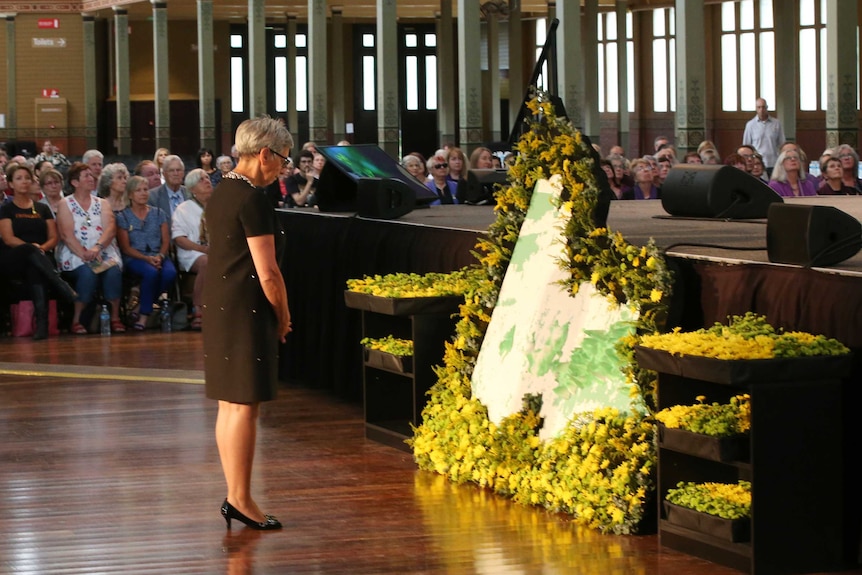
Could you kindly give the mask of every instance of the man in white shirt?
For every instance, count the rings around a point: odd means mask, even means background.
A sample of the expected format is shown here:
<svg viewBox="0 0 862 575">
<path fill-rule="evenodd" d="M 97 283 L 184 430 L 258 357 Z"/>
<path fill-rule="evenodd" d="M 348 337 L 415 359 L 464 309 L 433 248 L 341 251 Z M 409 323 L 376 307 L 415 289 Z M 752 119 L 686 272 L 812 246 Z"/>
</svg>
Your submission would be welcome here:
<svg viewBox="0 0 862 575">
<path fill-rule="evenodd" d="M 767 172 L 770 176 L 778 156 L 780 148 L 785 143 L 785 136 L 780 121 L 769 116 L 767 102 L 762 98 L 758 98 L 756 102 L 756 116 L 746 123 L 743 139 L 743 145 L 751 145 L 762 157 Z"/>
</svg>

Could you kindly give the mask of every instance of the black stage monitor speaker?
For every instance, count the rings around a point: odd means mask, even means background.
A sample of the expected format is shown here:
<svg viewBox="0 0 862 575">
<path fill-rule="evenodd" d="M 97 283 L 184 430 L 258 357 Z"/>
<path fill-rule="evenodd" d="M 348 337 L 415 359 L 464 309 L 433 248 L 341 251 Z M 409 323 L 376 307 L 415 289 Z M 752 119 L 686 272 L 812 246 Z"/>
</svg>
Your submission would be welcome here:
<svg viewBox="0 0 862 575">
<path fill-rule="evenodd" d="M 363 178 L 358 181 L 357 194 L 357 212 L 359 216 L 378 219 L 396 219 L 414 210 L 416 199 L 415 192 L 401 180 L 388 178 Z"/>
<path fill-rule="evenodd" d="M 770 204 L 784 202 L 780 196 L 760 180 L 736 168 L 729 166 L 676 164 L 670 171 L 661 189 L 662 206 L 668 214 L 675 216 L 732 219 L 749 219 L 766 218 Z"/>
<path fill-rule="evenodd" d="M 399 165 L 397 161 L 376 145 L 362 144 L 341 146 L 318 146 L 318 150 L 327 160 L 320 175 L 316 190 L 318 208 L 322 211 L 345 212 L 358 212 L 357 198 L 359 181 L 365 178 L 398 180 L 413 190 L 415 205 L 429 204 L 438 199 L 436 194 Z"/>
<path fill-rule="evenodd" d="M 769 262 L 818 267 L 824 267 L 837 264 L 856 255 L 862 247 L 862 224 L 852 216 L 834 207 L 798 204 L 774 204 L 769 207 L 767 229 L 767 240 Z"/>
</svg>

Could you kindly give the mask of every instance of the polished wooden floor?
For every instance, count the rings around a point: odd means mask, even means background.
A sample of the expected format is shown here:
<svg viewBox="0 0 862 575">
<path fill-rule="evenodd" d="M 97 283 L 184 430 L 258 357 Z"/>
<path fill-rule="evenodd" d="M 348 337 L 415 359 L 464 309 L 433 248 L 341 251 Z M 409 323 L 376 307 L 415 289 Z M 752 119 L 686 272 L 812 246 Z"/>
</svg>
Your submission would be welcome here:
<svg viewBox="0 0 862 575">
<path fill-rule="evenodd" d="M 215 403 L 203 398 L 201 334 L 187 332 L 53 338 L 39 343 L 0 337 L 0 574 L 465 574 L 728 575 L 738 572 L 659 547 L 656 536 L 604 536 L 577 528 L 566 517 L 524 507 L 471 486 L 455 486 L 436 475 L 418 471 L 409 455 L 364 439 L 360 406 L 343 403 L 317 391 L 286 385 L 279 399 L 262 407 L 254 480 L 257 500 L 286 524 L 283 531 L 262 533 L 236 526 L 229 532 L 218 512 L 225 490 L 213 437 Z"/>
</svg>

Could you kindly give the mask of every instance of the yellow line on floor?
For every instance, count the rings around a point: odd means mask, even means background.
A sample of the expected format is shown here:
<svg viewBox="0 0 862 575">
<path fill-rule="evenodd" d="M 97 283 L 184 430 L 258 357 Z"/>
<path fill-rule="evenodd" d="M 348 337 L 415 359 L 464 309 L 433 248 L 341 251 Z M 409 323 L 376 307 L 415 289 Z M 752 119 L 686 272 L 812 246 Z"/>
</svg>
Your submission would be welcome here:
<svg viewBox="0 0 862 575">
<path fill-rule="evenodd" d="M 74 379 L 111 380 L 133 381 L 167 383 L 176 383 L 202 385 L 204 381 L 202 372 L 197 371 L 125 368 L 97 366 L 56 365 L 0 363 L 0 375 L 8 375 L 28 377 L 48 377 Z"/>
</svg>

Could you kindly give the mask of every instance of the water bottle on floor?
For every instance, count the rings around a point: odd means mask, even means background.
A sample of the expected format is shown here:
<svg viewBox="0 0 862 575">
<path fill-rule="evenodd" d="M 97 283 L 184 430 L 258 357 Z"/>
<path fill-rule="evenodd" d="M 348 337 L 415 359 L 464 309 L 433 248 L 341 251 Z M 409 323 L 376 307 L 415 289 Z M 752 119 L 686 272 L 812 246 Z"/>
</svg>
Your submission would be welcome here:
<svg viewBox="0 0 862 575">
<path fill-rule="evenodd" d="M 103 304 L 101 308 L 100 317 L 100 332 L 102 336 L 111 336 L 111 322 L 110 313 L 108 309 L 106 304 Z"/>
<path fill-rule="evenodd" d="M 172 330 L 172 324 L 171 305 L 169 299 L 162 299 L 161 304 L 160 321 L 161 331 L 164 333 L 170 333 Z"/>
</svg>

